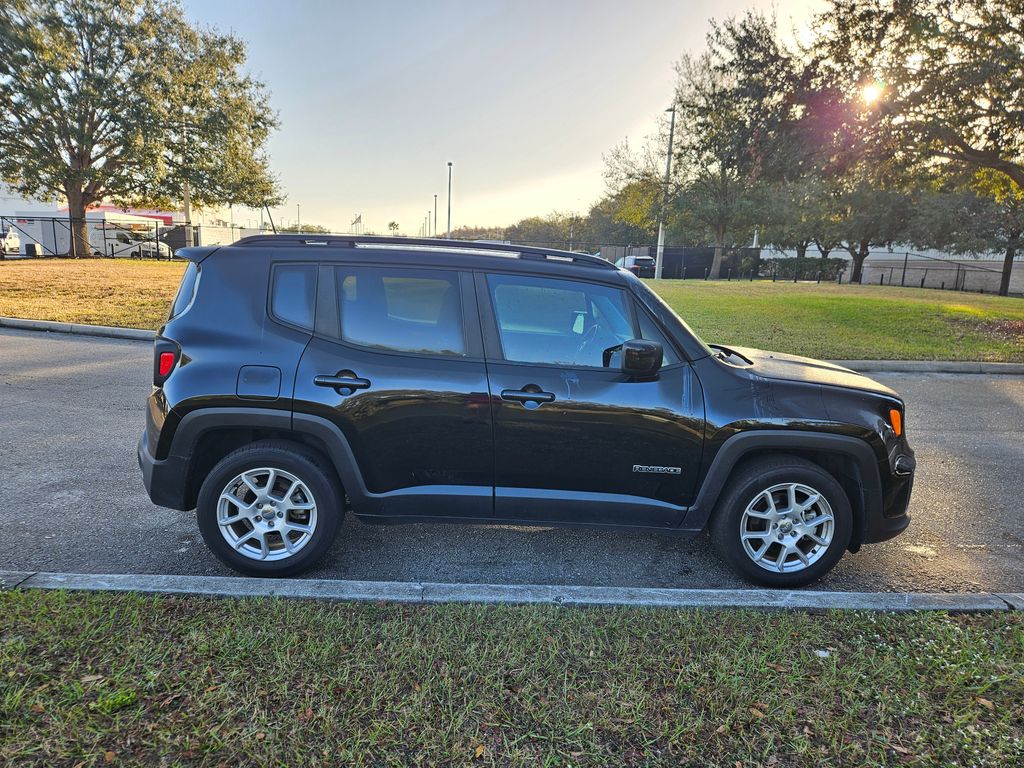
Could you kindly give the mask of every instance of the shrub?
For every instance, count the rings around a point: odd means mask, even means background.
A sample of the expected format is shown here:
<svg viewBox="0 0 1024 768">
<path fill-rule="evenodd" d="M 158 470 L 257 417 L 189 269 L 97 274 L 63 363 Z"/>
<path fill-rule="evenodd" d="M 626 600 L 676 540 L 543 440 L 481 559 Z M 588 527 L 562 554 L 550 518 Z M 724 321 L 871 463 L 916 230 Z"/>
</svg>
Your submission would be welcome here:
<svg viewBox="0 0 1024 768">
<path fill-rule="evenodd" d="M 825 259 L 808 257 L 802 258 L 790 257 L 782 258 L 764 259 L 760 261 L 759 277 L 766 278 L 789 279 L 834 281 L 847 268 L 848 264 L 846 260 L 838 258 L 829 258 Z"/>
</svg>

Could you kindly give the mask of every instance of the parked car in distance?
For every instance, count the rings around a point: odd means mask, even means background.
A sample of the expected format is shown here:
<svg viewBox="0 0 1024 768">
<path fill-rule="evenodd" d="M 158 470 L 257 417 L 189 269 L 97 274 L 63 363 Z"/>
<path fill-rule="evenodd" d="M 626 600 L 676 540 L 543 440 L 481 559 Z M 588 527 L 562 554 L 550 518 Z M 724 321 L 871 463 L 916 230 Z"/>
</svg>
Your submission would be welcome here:
<svg viewBox="0 0 1024 768">
<path fill-rule="evenodd" d="M 822 577 L 848 552 L 904 531 L 916 463 L 906 436 L 905 404 L 893 390 L 849 369 L 811 359 L 704 342 L 636 275 L 594 256 L 513 245 L 355 236 L 284 235 L 248 237 L 228 246 L 184 248 L 177 254 L 190 260 L 168 317 L 154 342 L 153 385 L 137 456 L 149 495 L 157 505 L 196 512 L 208 548 L 224 563 L 245 574 L 280 576 L 303 572 L 326 554 L 349 507 L 365 523 L 445 522 L 588 526 L 694 535 L 709 528 L 715 547 L 740 576 L 762 585 L 799 587 Z"/>
<path fill-rule="evenodd" d="M 171 248 L 165 243 L 155 240 L 151 237 L 142 236 L 127 232 L 118 232 L 108 239 L 105 244 L 107 251 L 106 256 L 140 258 L 171 259 L 173 255 Z"/>
<path fill-rule="evenodd" d="M 18 253 L 20 248 L 20 238 L 18 234 L 12 227 L 0 233 L 0 254 Z"/>
<path fill-rule="evenodd" d="M 627 256 L 618 258 L 615 262 L 615 266 L 629 271 L 638 277 L 647 278 L 651 278 L 655 277 L 656 271 L 656 261 L 653 257 L 647 256 Z"/>
</svg>

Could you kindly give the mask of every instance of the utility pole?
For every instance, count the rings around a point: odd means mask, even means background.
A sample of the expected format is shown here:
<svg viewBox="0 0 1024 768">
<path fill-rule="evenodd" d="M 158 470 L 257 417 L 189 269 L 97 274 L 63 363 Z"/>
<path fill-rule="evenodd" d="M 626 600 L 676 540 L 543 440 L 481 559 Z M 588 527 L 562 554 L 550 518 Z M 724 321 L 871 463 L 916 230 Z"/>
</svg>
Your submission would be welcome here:
<svg viewBox="0 0 1024 768">
<path fill-rule="evenodd" d="M 438 195 L 434 194 L 433 222 L 433 226 L 432 231 L 435 238 L 437 234 L 437 203 Z"/>
<path fill-rule="evenodd" d="M 297 233 L 301 233 L 301 209 L 299 204 L 296 205 L 297 210 L 296 229 Z"/>
<path fill-rule="evenodd" d="M 452 174 L 452 161 L 447 162 L 448 168 L 448 200 L 447 223 L 447 239 L 451 239 L 451 196 Z"/>
<path fill-rule="evenodd" d="M 670 176 L 674 134 L 674 128 L 676 108 L 674 104 L 671 108 L 664 111 L 671 113 L 670 128 L 664 184 L 659 216 L 659 224 L 656 254 L 656 279 L 661 279 L 663 272 L 664 250 L 664 227 L 665 211 L 667 204 L 668 187 Z"/>
<path fill-rule="evenodd" d="M 185 247 L 192 247 L 194 243 L 193 231 L 191 221 L 191 213 L 190 186 L 188 180 L 186 179 L 183 186 L 183 200 L 185 231 Z"/>
</svg>

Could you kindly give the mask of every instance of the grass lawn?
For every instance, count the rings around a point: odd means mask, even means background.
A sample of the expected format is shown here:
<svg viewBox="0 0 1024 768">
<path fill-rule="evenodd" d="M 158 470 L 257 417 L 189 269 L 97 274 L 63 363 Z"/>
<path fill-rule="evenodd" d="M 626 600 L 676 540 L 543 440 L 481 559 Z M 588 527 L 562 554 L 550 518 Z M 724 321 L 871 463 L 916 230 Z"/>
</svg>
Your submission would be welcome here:
<svg viewBox="0 0 1024 768">
<path fill-rule="evenodd" d="M 4 316 L 147 329 L 157 329 L 165 320 L 185 267 L 185 262 L 136 261 L 125 259 L 34 259 L 0 261 L 0 316 Z"/>
<path fill-rule="evenodd" d="M 1024 361 L 1024 300 L 946 291 L 806 283 L 664 281 L 651 283 L 704 339 L 832 359 L 915 359 Z M 0 261 L 0 315 L 154 329 L 162 323 L 184 267 L 182 263 L 117 260 L 48 260 Z"/>
<path fill-rule="evenodd" d="M 650 283 L 684 320 L 707 341 L 757 347 L 827 359 L 906 359 L 1024 361 L 1024 303 L 1023 299 L 925 289 L 805 283 L 671 281 L 667 280 Z"/>
<path fill-rule="evenodd" d="M 535 606 L 411 605 L 158 597 L 120 594 L 14 591 L 0 594 L 0 764 L 49 766 L 146 765 L 470 765 L 535 766 L 702 765 L 825 766 L 854 765 L 1020 765 L 1024 759 L 1024 616 L 1004 613 L 975 616 L 775 613 Z"/>
</svg>

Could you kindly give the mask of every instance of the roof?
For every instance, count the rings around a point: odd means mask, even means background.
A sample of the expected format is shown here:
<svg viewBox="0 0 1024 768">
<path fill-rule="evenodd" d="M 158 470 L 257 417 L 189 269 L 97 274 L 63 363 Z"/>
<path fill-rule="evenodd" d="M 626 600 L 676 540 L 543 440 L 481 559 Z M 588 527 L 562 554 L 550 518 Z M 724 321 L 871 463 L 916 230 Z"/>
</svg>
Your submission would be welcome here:
<svg viewBox="0 0 1024 768">
<path fill-rule="evenodd" d="M 472 255 L 508 257 L 536 261 L 548 260 L 560 263 L 616 270 L 613 264 L 597 256 L 569 251 L 525 245 L 436 238 L 421 238 L 344 235 L 296 234 L 255 235 L 240 239 L 230 246 L 258 247 L 333 248 L 388 250 L 447 253 L 462 255 Z"/>
</svg>

